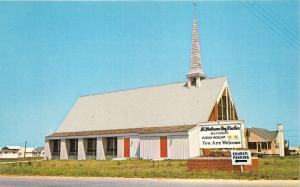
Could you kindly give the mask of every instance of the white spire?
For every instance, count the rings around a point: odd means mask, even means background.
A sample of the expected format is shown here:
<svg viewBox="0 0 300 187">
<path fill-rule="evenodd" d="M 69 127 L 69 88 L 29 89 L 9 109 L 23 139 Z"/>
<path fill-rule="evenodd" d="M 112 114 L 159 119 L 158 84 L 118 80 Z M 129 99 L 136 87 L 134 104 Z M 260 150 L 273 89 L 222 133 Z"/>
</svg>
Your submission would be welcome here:
<svg viewBox="0 0 300 187">
<path fill-rule="evenodd" d="M 188 87 L 190 87 L 193 83 L 195 80 L 195 84 L 198 88 L 200 85 L 200 80 L 207 78 L 203 71 L 201 65 L 201 60 L 199 39 L 198 28 L 198 23 L 197 19 L 194 19 L 193 23 L 192 32 L 192 49 L 191 56 L 190 69 L 187 75 Z"/>
<path fill-rule="evenodd" d="M 196 20 L 193 21 L 192 34 L 192 51 L 191 56 L 190 71 L 194 71 L 199 72 L 199 69 L 203 74 L 201 67 L 201 59 L 199 43 L 198 25 L 198 21 Z"/>
</svg>

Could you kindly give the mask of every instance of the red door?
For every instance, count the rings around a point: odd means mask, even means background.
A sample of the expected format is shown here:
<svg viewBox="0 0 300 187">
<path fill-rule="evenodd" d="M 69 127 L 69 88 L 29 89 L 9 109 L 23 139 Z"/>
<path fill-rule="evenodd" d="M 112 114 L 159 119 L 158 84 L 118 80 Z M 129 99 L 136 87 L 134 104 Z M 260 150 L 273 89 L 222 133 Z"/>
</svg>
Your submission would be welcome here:
<svg viewBox="0 0 300 187">
<path fill-rule="evenodd" d="M 124 138 L 124 157 L 130 157 L 130 138 Z"/>
<path fill-rule="evenodd" d="M 167 138 L 165 135 L 164 137 L 160 137 L 160 156 L 163 157 L 167 157 Z"/>
</svg>

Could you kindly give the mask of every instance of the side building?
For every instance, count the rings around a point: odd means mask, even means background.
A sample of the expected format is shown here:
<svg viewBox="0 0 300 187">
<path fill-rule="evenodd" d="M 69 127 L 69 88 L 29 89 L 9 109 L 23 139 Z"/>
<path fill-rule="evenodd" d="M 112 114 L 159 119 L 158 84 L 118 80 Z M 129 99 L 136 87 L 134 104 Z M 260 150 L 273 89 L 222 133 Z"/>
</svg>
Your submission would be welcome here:
<svg viewBox="0 0 300 187">
<path fill-rule="evenodd" d="M 285 156 L 288 150 L 288 144 L 286 140 L 285 142 L 284 135 L 283 127 L 282 123 L 277 125 L 277 130 L 273 131 L 261 128 L 247 128 L 247 141 L 248 149 L 251 150 L 252 154 L 257 155 L 272 155 Z"/>
<path fill-rule="evenodd" d="M 34 148 L 28 147 L 25 149 L 24 147 L 16 146 L 4 146 L 6 147 L 2 147 L 0 151 L 0 159 L 14 159 L 28 157 L 33 157 L 33 152 Z"/>
<path fill-rule="evenodd" d="M 44 147 L 43 147 L 39 146 L 41 147 L 36 147 L 32 152 L 32 156 L 35 157 L 44 157 Z"/>
<path fill-rule="evenodd" d="M 192 52 L 189 72 L 187 73 L 185 82 L 106 93 L 79 97 L 75 104 L 56 132 L 50 135 L 45 138 L 45 159 L 76 159 L 80 160 L 91 159 L 119 159 L 130 158 L 153 159 L 187 159 L 190 157 L 200 156 L 201 152 L 197 146 L 193 146 L 200 140 L 194 138 L 194 129 L 197 129 L 199 125 L 213 121 L 219 121 L 220 124 L 225 124 L 229 122 L 239 122 L 237 112 L 226 77 L 211 78 L 207 78 L 202 69 L 200 52 L 197 20 L 194 20 L 192 30 Z"/>
<path fill-rule="evenodd" d="M 0 158 L 3 159 L 14 159 L 19 157 L 19 150 L 21 150 L 21 147 L 19 146 L 4 146 L 6 147 L 2 147 L 0 151 Z"/>
</svg>

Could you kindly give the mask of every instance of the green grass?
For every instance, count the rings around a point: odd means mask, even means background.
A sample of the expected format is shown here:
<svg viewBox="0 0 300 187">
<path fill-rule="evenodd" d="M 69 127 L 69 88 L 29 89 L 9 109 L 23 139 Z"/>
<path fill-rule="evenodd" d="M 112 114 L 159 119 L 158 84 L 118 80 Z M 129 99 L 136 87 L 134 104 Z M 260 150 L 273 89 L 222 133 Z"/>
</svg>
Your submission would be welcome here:
<svg viewBox="0 0 300 187">
<path fill-rule="evenodd" d="M 187 171 L 187 161 L 173 161 L 169 160 L 161 161 L 134 160 L 114 161 L 111 160 L 99 161 L 92 160 L 88 161 L 74 161 L 70 160 L 66 161 L 52 160 L 46 161 L 34 161 L 26 163 L 19 163 L 0 165 L 0 175 L 23 175 L 58 176 L 77 176 L 112 177 L 130 177 L 153 178 L 187 178 L 210 179 L 299 179 L 299 157 L 287 157 L 283 158 L 275 157 L 270 158 L 265 158 L 259 159 L 260 167 L 259 171 L 255 172 L 246 173 L 215 171 L 211 171 L 191 172 Z"/>
</svg>

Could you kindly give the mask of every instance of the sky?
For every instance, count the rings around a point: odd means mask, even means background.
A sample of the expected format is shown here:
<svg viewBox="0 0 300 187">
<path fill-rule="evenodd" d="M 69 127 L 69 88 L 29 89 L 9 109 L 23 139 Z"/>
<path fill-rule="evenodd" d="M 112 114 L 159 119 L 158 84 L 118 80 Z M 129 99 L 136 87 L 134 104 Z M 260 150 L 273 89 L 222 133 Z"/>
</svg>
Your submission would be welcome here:
<svg viewBox="0 0 300 187">
<path fill-rule="evenodd" d="M 13 145 L 24 145 L 25 140 L 33 147 L 43 145 L 45 136 L 54 132 L 68 113 L 78 97 L 83 95 L 184 81 L 189 67 L 191 48 L 191 29 L 194 16 L 198 17 L 202 66 L 208 77 L 227 76 L 239 118 L 245 121 L 246 127 L 257 127 L 275 130 L 278 123 L 284 124 L 285 138 L 289 140 L 291 146 L 299 145 L 299 1 L 239 1 L 215 2 L 199 1 L 195 12 L 192 2 L 0 2 L 0 146 Z"/>
</svg>

